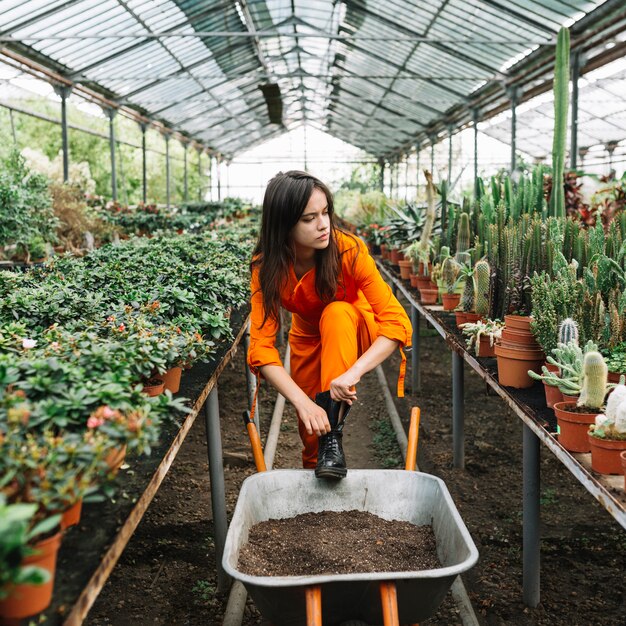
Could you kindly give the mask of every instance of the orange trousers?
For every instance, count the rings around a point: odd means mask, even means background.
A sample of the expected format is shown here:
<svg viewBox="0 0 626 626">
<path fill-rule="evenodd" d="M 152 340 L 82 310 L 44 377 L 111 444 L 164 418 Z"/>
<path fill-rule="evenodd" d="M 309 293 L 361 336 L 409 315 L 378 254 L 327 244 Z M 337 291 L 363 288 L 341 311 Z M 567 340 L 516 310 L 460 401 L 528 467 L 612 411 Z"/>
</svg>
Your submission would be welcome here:
<svg viewBox="0 0 626 626">
<path fill-rule="evenodd" d="M 291 350 L 290 366 L 292 378 L 305 393 L 314 400 L 315 394 L 329 389 L 331 381 L 342 374 L 352 366 L 363 352 L 367 350 L 372 342 L 364 317 L 354 305 L 340 300 L 327 304 L 322 313 L 319 325 L 319 335 L 305 335 L 292 326 L 289 338 Z M 318 438 L 316 434 L 308 435 L 302 422 L 298 420 L 299 433 L 303 443 L 302 459 L 304 468 L 314 468 L 317 460 Z"/>
</svg>

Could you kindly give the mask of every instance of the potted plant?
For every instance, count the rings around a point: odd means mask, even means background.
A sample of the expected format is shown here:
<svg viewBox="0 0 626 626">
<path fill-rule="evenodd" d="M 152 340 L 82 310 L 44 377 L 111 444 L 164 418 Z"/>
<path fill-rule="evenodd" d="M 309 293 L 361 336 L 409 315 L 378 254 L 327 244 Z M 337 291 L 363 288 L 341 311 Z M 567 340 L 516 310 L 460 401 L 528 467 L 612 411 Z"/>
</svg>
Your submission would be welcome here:
<svg viewBox="0 0 626 626">
<path fill-rule="evenodd" d="M 58 531 L 60 516 L 56 515 L 36 523 L 37 504 L 7 504 L 5 495 L 0 491 L 0 617 L 9 620 L 19 620 L 39 613 L 49 606 L 52 596 L 57 555 L 61 540 L 61 535 Z"/>
<path fill-rule="evenodd" d="M 609 382 L 618 383 L 621 376 L 626 374 L 626 342 L 621 342 L 612 349 L 609 350 L 606 359 L 607 362 Z"/>
<path fill-rule="evenodd" d="M 473 349 L 477 357 L 494 357 L 495 353 L 494 349 L 496 340 L 500 338 L 502 329 L 504 325 L 500 320 L 478 320 L 473 323 L 465 323 L 461 325 L 463 334 L 467 336 L 466 343 L 468 350 Z"/>
<path fill-rule="evenodd" d="M 472 321 L 478 321 L 478 318 L 474 319 L 468 319 L 468 315 L 473 314 L 474 304 L 474 295 L 475 297 L 473 282 L 473 268 L 468 265 L 462 265 L 460 272 L 461 277 L 464 281 L 464 288 L 458 308 L 455 311 L 456 321 L 457 327 L 466 322 Z"/>
<path fill-rule="evenodd" d="M 622 465 L 620 456 L 626 449 L 626 387 L 622 376 L 621 382 L 613 390 L 607 400 L 605 413 L 597 416 L 594 423 L 589 428 L 588 437 L 591 449 L 591 457 L 592 469 L 598 473 L 609 474 L 622 474 Z"/>
<path fill-rule="evenodd" d="M 452 257 L 448 255 L 443 260 L 441 264 L 441 278 L 444 289 L 442 296 L 443 307 L 444 311 L 452 311 L 457 307 L 460 302 L 461 296 L 456 290 L 462 276 L 461 269 L 461 265 Z"/>
<path fill-rule="evenodd" d="M 584 355 L 581 391 L 578 401 L 559 402 L 554 405 L 554 409 L 559 427 L 559 441 L 566 450 L 577 452 L 589 452 L 591 447 L 587 433 L 590 425 L 594 423 L 596 417 L 601 411 L 608 388 L 607 375 L 608 371 L 604 359 L 598 351 L 589 351 Z"/>
</svg>

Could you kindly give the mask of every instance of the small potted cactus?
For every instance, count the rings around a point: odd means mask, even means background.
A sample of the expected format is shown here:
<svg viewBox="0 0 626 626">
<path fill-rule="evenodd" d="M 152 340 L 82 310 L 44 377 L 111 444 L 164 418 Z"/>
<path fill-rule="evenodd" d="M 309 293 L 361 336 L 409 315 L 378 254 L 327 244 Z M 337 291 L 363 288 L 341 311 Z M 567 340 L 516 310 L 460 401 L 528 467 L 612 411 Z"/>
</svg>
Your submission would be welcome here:
<svg viewBox="0 0 626 626">
<path fill-rule="evenodd" d="M 453 311 L 458 305 L 462 296 L 457 291 L 457 287 L 461 273 L 461 266 L 453 257 L 449 256 L 442 261 L 441 270 L 441 276 L 444 289 L 442 296 L 443 307 L 444 311 Z"/>
<path fill-rule="evenodd" d="M 494 357 L 495 353 L 494 348 L 495 342 L 501 335 L 503 324 L 500 320 L 488 320 L 484 321 L 480 320 L 474 323 L 465 323 L 461 326 L 463 334 L 467 336 L 466 343 L 468 350 L 473 349 L 477 357 Z"/>
<path fill-rule="evenodd" d="M 459 305 L 455 311 L 457 327 L 459 327 L 466 322 L 477 321 L 477 318 L 474 320 L 472 315 L 468 320 L 468 315 L 473 314 L 474 304 L 474 289 L 472 277 L 473 275 L 473 268 L 469 266 L 462 266 L 460 273 L 465 280 L 465 284 Z"/>
<path fill-rule="evenodd" d="M 577 452 L 589 452 L 591 448 L 587 434 L 590 425 L 595 423 L 596 416 L 601 413 L 606 394 L 609 389 L 608 380 L 608 370 L 604 359 L 598 351 L 588 351 L 584 356 L 583 365 L 581 391 L 578 401 L 569 401 L 559 402 L 554 405 L 554 409 L 559 427 L 559 441 L 566 450 Z"/>
<path fill-rule="evenodd" d="M 620 455 L 626 448 L 626 387 L 623 383 L 623 376 L 620 383 L 612 391 L 607 400 L 605 413 L 596 416 L 595 423 L 589 427 L 588 438 L 591 450 L 591 457 L 592 469 L 598 473 L 609 474 L 622 474 Z"/>
</svg>

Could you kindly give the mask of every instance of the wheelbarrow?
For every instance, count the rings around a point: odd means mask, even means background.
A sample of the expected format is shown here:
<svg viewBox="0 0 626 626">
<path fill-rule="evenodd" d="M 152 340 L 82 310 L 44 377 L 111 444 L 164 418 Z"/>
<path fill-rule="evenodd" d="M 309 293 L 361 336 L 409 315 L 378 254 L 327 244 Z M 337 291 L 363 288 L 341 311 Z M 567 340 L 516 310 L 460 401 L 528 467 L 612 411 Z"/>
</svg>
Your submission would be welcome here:
<svg viewBox="0 0 626 626">
<path fill-rule="evenodd" d="M 349 470 L 347 477 L 339 481 L 317 480 L 312 470 L 265 470 L 260 440 L 252 419 L 246 423 L 259 473 L 246 479 L 243 483 L 226 539 L 223 557 L 223 569 L 234 579 L 241 581 L 263 616 L 275 626 L 326 626 L 352 621 L 391 626 L 415 624 L 434 614 L 457 576 L 471 568 L 478 560 L 478 552 L 461 518 L 443 481 L 435 476 L 415 471 L 420 409 L 416 407 L 412 410 L 405 470 Z M 311 512 L 364 510 L 387 520 L 407 521 L 416 525 L 432 525 L 436 540 L 436 548 L 441 567 L 419 571 L 303 576 L 252 576 L 237 570 L 240 549 L 244 546 L 252 525 L 271 519 L 283 519 Z"/>
</svg>

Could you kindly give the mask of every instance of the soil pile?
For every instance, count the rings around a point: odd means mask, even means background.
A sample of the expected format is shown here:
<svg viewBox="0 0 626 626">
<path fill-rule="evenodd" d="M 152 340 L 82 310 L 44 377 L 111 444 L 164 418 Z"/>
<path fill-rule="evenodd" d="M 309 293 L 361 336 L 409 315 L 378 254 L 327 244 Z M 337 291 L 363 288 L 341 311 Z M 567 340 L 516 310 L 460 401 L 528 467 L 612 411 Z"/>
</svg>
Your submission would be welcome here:
<svg viewBox="0 0 626 626">
<path fill-rule="evenodd" d="M 248 542 L 241 550 L 238 567 L 244 573 L 260 576 L 280 576 L 346 574 L 374 572 L 416 571 L 441 567 L 436 552 L 436 540 L 431 526 L 417 526 L 405 521 L 386 520 L 367 512 L 354 511 L 308 513 L 285 519 L 271 520 L 254 525 L 250 531 Z"/>
</svg>

